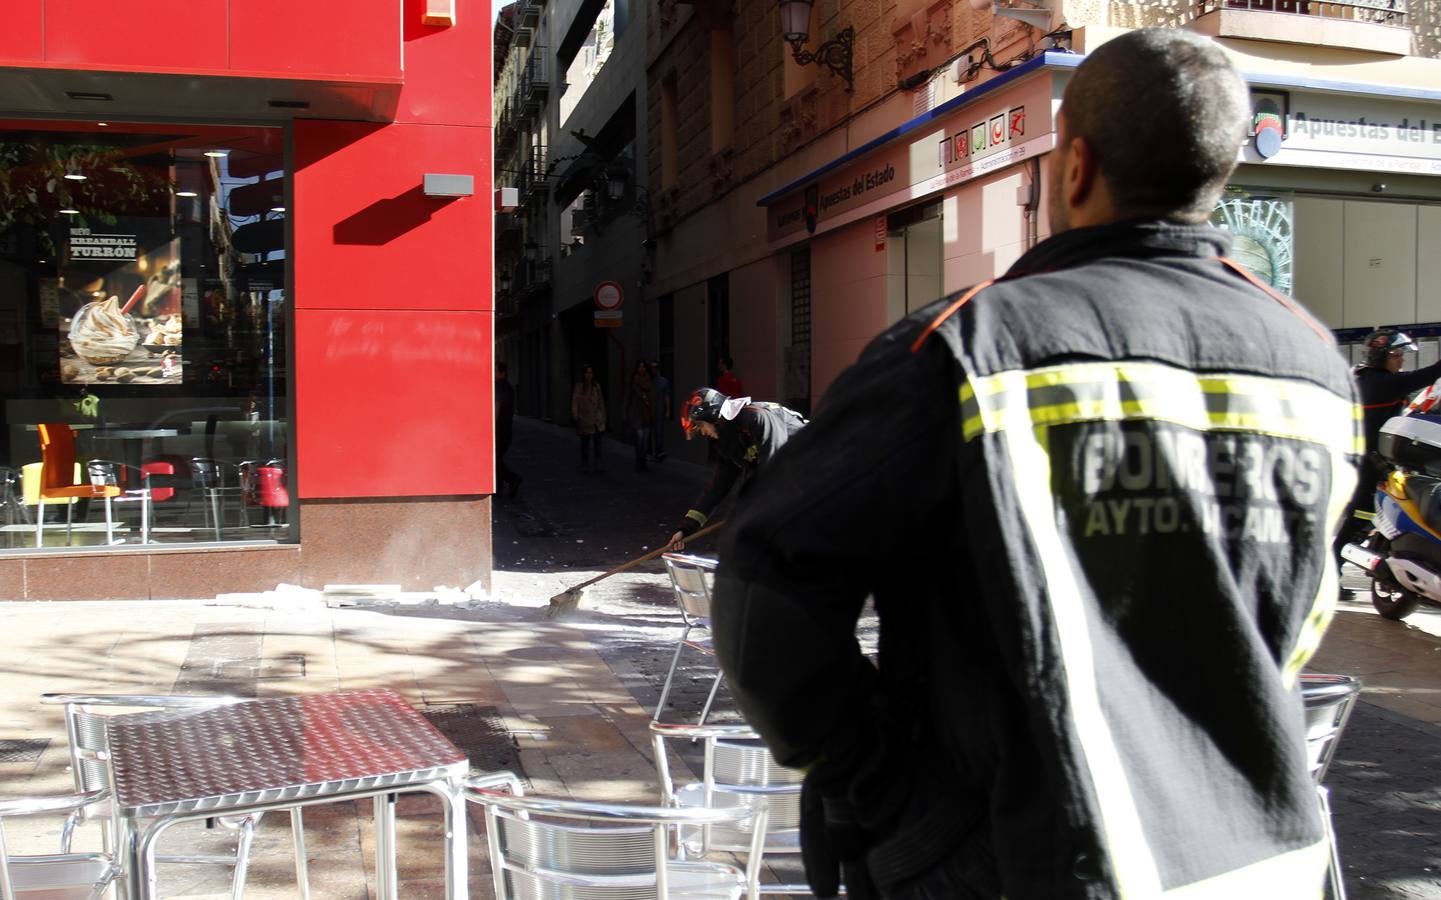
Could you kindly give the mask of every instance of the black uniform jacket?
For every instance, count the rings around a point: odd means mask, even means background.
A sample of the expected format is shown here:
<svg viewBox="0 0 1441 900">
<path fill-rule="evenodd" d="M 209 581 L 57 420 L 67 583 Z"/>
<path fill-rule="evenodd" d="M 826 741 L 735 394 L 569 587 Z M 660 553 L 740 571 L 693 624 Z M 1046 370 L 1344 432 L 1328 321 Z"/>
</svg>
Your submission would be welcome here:
<svg viewBox="0 0 1441 900">
<path fill-rule="evenodd" d="M 1389 419 L 1401 414 L 1403 406 L 1410 395 L 1441 378 L 1441 361 L 1429 366 L 1414 370 L 1394 373 L 1381 368 L 1363 365 L 1356 368 L 1354 374 L 1364 414 L 1364 431 L 1367 451 L 1375 451 L 1381 426 Z"/>
<path fill-rule="evenodd" d="M 1338 585 L 1327 545 L 1354 486 L 1360 420 L 1350 373 L 1323 327 L 1289 301 L 1266 293 L 1220 261 L 1227 237 L 1213 228 L 1134 222 L 1072 230 L 1046 240 L 924 337 L 951 297 L 889 328 L 827 392 L 816 418 L 778 454 L 722 542 L 714 608 L 715 647 L 741 710 L 784 765 L 806 767 L 825 792 L 847 795 L 874 841 L 864 860 L 883 892 L 949 857 L 972 875 L 978 895 L 1011 898 L 1155 898 L 1189 886 L 1187 897 L 1315 897 L 1327 859 L 1306 757 L 1296 676 L 1328 624 Z M 861 655 L 853 630 L 868 594 L 880 614 L 879 665 Z"/>
<path fill-rule="evenodd" d="M 776 403 L 756 402 L 747 405 L 731 420 L 722 420 L 716 423 L 718 435 L 716 445 L 718 459 L 713 469 L 711 479 L 702 494 L 686 514 L 679 530 L 688 535 L 706 524 L 711 513 L 726 497 L 737 482 L 750 479 L 807 421 L 797 413 Z"/>
</svg>

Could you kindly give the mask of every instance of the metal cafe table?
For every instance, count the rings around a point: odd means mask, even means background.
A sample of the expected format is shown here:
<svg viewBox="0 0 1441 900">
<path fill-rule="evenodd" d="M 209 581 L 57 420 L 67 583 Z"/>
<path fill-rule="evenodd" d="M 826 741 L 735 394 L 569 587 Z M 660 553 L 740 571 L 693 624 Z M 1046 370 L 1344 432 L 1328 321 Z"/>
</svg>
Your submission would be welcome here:
<svg viewBox="0 0 1441 900">
<path fill-rule="evenodd" d="M 440 797 L 444 806 L 446 898 L 461 900 L 467 892 L 466 820 L 462 787 L 468 768 L 466 756 L 391 689 L 366 689 L 250 701 L 202 709 L 136 713 L 112 717 L 106 726 L 114 784 L 118 848 L 125 871 L 121 885 L 121 898 L 140 900 L 156 897 L 156 844 L 167 828 L 184 821 L 367 798 L 374 798 L 377 894 L 383 900 L 397 897 L 394 794 L 425 791 Z"/>
</svg>

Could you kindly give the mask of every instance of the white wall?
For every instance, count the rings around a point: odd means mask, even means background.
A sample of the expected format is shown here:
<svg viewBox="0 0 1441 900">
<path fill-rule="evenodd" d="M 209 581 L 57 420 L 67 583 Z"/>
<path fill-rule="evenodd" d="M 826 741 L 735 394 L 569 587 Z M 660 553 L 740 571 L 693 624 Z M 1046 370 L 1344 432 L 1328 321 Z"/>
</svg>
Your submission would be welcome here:
<svg viewBox="0 0 1441 900">
<path fill-rule="evenodd" d="M 825 390 L 842 370 L 852 363 L 866 344 L 887 325 L 887 252 L 875 248 L 873 219 L 867 219 L 819 236 L 812 241 L 812 301 L 811 392 L 813 409 L 822 403 Z"/>
<path fill-rule="evenodd" d="M 1014 166 L 979 181 L 967 184 L 945 196 L 943 207 L 944 269 L 944 292 L 953 292 L 1004 273 L 1026 250 L 1024 208 L 1017 204 L 1018 191 L 1029 184 L 1029 176 L 1023 166 Z"/>
<path fill-rule="evenodd" d="M 1338 201 L 1318 198 L 1297 197 L 1294 202 L 1293 290 L 1295 298 L 1323 322 L 1333 327 L 1339 327 L 1344 318 L 1344 204 Z"/>
<path fill-rule="evenodd" d="M 730 350 L 736 369 L 750 395 L 757 400 L 783 401 L 783 358 L 780 315 L 789 308 L 785 301 L 789 286 L 789 269 L 781 264 L 789 262 L 789 253 L 755 262 L 731 271 L 729 284 Z M 786 281 L 781 278 L 783 268 Z"/>
<path fill-rule="evenodd" d="M 1359 200 L 1298 197 L 1295 201 L 1295 294 L 1298 299 L 1330 328 L 1345 328 L 1441 321 L 1441 293 L 1434 287 L 1441 282 L 1441 207 Z"/>
</svg>

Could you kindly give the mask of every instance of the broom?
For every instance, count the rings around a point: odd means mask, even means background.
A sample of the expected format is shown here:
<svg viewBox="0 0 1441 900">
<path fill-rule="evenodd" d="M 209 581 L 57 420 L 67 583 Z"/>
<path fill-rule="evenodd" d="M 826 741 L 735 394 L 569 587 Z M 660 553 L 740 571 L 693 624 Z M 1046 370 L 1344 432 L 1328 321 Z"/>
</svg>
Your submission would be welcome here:
<svg viewBox="0 0 1441 900">
<path fill-rule="evenodd" d="M 642 563 L 655 558 L 668 551 L 668 544 L 622 564 L 588 580 L 565 590 L 549 599 L 548 616 L 553 617 L 578 608 L 586 588 L 604 579 L 628 570 Z M 698 530 L 686 538 L 685 542 L 691 542 L 717 530 L 726 523 L 722 520 L 710 524 Z"/>
</svg>

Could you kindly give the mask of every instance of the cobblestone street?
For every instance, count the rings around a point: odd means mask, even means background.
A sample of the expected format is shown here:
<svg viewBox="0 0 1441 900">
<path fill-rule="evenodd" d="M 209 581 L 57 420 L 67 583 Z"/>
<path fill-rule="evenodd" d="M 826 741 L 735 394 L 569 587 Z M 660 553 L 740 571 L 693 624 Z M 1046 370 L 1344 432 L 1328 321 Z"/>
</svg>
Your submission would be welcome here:
<svg viewBox="0 0 1441 900">
<path fill-rule="evenodd" d="M 1409 703 L 1412 696 L 1441 696 L 1441 675 L 1415 684 L 1394 674 L 1400 667 L 1387 655 L 1401 653 L 1422 663 L 1436 659 L 1441 640 L 1407 624 L 1384 621 L 1371 614 L 1363 591 L 1340 611 L 1314 668 L 1360 675 L 1368 686 L 1350 721 L 1329 776 L 1335 825 L 1351 898 L 1441 898 L 1441 755 L 1441 726 L 1385 707 Z M 507 460 L 527 477 L 518 499 L 498 502 L 495 520 L 496 592 L 508 604 L 542 606 L 551 595 L 656 546 L 669 534 L 708 476 L 705 467 L 681 462 L 654 463 L 647 473 L 632 472 L 629 447 L 611 441 L 609 471 L 604 476 L 577 472 L 573 437 L 563 430 L 529 420 L 517 420 L 516 443 Z M 586 592 L 583 608 L 571 618 L 593 641 L 602 658 L 643 708 L 653 711 L 681 627 L 663 567 L 658 560 L 602 582 Z M 685 653 L 665 716 L 670 721 L 694 720 L 703 706 L 715 669 L 700 653 Z M 711 720 L 726 721 L 739 718 L 723 685 Z M 1380 644 L 1381 659 L 1361 658 L 1351 646 Z M 860 623 L 863 645 L 874 637 L 874 619 Z M 706 542 L 687 549 L 704 554 L 714 548 Z M 681 753 L 698 770 L 698 757 Z M 1362 583 L 1352 577 L 1347 586 L 1360 589 Z"/>
</svg>

